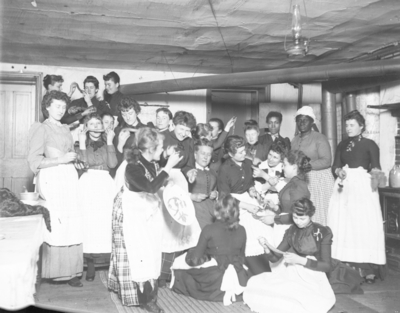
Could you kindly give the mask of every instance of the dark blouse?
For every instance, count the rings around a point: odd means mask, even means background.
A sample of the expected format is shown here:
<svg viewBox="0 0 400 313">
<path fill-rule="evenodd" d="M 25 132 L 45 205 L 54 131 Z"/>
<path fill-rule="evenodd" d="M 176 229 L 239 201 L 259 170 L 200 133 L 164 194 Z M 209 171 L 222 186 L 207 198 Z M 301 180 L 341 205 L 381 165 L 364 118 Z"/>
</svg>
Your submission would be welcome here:
<svg viewBox="0 0 400 313">
<path fill-rule="evenodd" d="M 212 169 L 208 170 L 202 170 L 197 168 L 197 175 L 195 180 L 193 183 L 189 184 L 189 191 L 192 193 L 200 193 L 205 194 L 209 196 L 211 192 L 215 190 L 216 189 L 216 185 L 217 175 Z"/>
<path fill-rule="evenodd" d="M 168 146 L 176 145 L 180 151 L 180 155 L 184 157 L 182 159 L 174 168 L 181 169 L 184 174 L 189 170 L 195 168 L 194 151 L 193 140 L 189 137 L 185 138 L 183 141 L 179 141 L 175 135 L 174 131 L 168 131 L 163 133 L 165 137 L 164 142 L 164 150 L 166 150 Z M 162 159 L 160 163 L 161 165 L 167 161 Z"/>
<path fill-rule="evenodd" d="M 267 159 L 272 143 L 272 141 L 268 143 L 262 143 L 258 142 L 253 145 L 246 143 L 246 151 L 248 156 L 252 158 L 253 156 L 254 155 L 250 152 L 255 150 L 255 154 L 254 156 L 262 161 L 264 161 Z"/>
<path fill-rule="evenodd" d="M 278 142 L 278 141 L 282 141 L 285 145 L 288 150 L 290 150 L 291 146 L 290 138 L 286 137 L 285 138 L 280 135 L 278 135 L 274 140 L 272 137 L 270 133 L 266 133 L 266 134 L 259 136 L 259 143 L 264 144 L 268 144 L 272 146 L 272 144 Z"/>
<path fill-rule="evenodd" d="M 300 228 L 295 225 L 293 225 L 286 231 L 283 240 L 277 248 L 282 251 L 285 252 L 292 248 L 294 252 L 303 257 L 310 256 L 314 256 L 317 260 L 308 259 L 305 267 L 312 270 L 324 272 L 331 272 L 331 248 L 333 235 L 330 228 L 319 224 L 311 222 L 306 228 Z M 266 255 L 270 261 L 275 262 L 282 258 L 282 255 L 272 252 Z"/>
<path fill-rule="evenodd" d="M 169 175 L 165 171 L 161 171 L 157 176 L 157 170 L 158 166 L 156 163 L 147 161 L 143 156 L 140 156 L 140 162 L 144 165 L 138 164 L 129 163 L 126 168 L 125 177 L 129 190 L 136 192 L 142 192 L 155 193 L 162 187 L 164 183 L 167 179 Z M 144 167 L 146 168 L 148 172 L 151 176 L 153 180 L 151 182 L 146 176 L 146 171 Z"/>
<path fill-rule="evenodd" d="M 111 95 L 108 95 L 107 98 L 111 111 L 111 113 L 113 116 L 117 116 L 119 115 L 118 106 L 123 95 L 120 91 L 118 91 Z M 120 121 L 120 118 L 119 119 Z"/>
<path fill-rule="evenodd" d="M 294 203 L 298 200 L 304 197 L 310 199 L 310 193 L 308 189 L 306 181 L 300 176 L 295 176 L 286 184 L 278 194 L 280 206 L 278 213 L 290 213 L 286 215 L 277 215 L 275 218 L 275 224 L 292 224 L 293 222 L 292 218 L 291 209 Z"/>
<path fill-rule="evenodd" d="M 335 156 L 334 162 L 332 168 L 333 174 L 337 168 L 341 168 L 347 164 L 350 168 L 356 168 L 361 166 L 369 172 L 372 168 L 376 168 L 380 169 L 379 152 L 379 148 L 373 140 L 365 138 L 361 136 L 354 137 L 350 137 L 342 141 L 338 146 L 336 151 Z"/>
<path fill-rule="evenodd" d="M 71 115 L 68 113 L 68 109 L 72 107 L 80 107 L 86 110 L 89 107 L 83 97 L 79 99 L 73 100 L 68 107 L 68 108 L 65 114 L 61 120 L 61 123 L 66 124 L 70 124 L 76 121 L 80 121 L 82 123 L 84 117 L 81 112 Z M 95 96 L 91 99 L 93 106 L 97 109 L 96 113 L 100 115 L 104 113 L 110 113 L 110 109 L 107 104 L 103 101 L 99 101 Z"/>
<path fill-rule="evenodd" d="M 211 160 L 211 163 L 215 163 L 220 161 L 222 158 L 224 154 L 224 150 L 223 146 L 226 139 L 228 135 L 228 133 L 224 131 L 223 131 L 219 134 L 218 138 L 211 140 L 213 143 L 213 152 Z"/>
<path fill-rule="evenodd" d="M 121 164 L 124 159 L 124 153 L 127 149 L 131 148 L 134 142 L 135 137 L 135 133 L 131 132 L 123 148 L 123 152 L 121 153 L 118 149 L 118 147 L 119 135 L 122 130 L 126 128 L 132 128 L 137 129 L 147 126 L 143 124 L 142 124 L 138 117 L 138 124 L 135 126 L 130 126 L 123 122 L 119 125 L 117 127 L 114 131 L 115 132 L 115 136 L 113 141 L 114 147 L 115 145 L 118 160 L 118 164 Z"/>
<path fill-rule="evenodd" d="M 246 232 L 243 226 L 239 225 L 237 229 L 229 230 L 225 224 L 220 221 L 217 221 L 210 225 L 207 225 L 203 228 L 197 246 L 189 251 L 186 257 L 186 261 L 188 265 L 193 266 L 201 265 L 202 264 L 209 259 L 209 256 L 225 256 L 230 257 L 237 256 L 241 257 L 243 265 L 245 254 Z"/>
<path fill-rule="evenodd" d="M 236 193 L 241 194 L 248 191 L 254 184 L 252 168 L 252 161 L 245 159 L 242 164 L 242 166 L 237 165 L 230 157 L 224 162 L 220 168 L 217 181 L 218 191 L 225 194 Z"/>
<path fill-rule="evenodd" d="M 89 164 L 89 169 L 95 169 L 108 170 L 117 167 L 117 160 L 115 148 L 113 145 L 108 145 L 100 139 L 98 141 L 94 141 L 90 139 L 88 140 L 86 150 L 79 150 L 79 154 L 81 158 L 85 163 Z"/>
</svg>

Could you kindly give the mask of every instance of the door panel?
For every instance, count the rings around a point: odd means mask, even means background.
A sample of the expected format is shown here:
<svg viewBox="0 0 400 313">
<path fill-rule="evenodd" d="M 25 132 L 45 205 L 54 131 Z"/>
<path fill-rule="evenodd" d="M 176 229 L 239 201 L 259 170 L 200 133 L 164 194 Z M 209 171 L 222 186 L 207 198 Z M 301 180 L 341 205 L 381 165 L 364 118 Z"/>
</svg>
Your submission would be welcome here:
<svg viewBox="0 0 400 313">
<path fill-rule="evenodd" d="M 33 191 L 33 174 L 29 168 L 27 161 L 28 145 L 28 137 L 30 126 L 35 122 L 35 85 L 30 85 L 0 84 L 0 187 L 7 187 L 17 195 L 22 191 L 23 186 L 27 187 L 29 191 Z"/>
<path fill-rule="evenodd" d="M 244 122 L 249 119 L 253 119 L 258 120 L 256 115 L 257 101 L 257 91 L 241 91 L 219 90 L 211 90 L 211 107 L 210 118 L 220 118 L 225 124 L 235 115 L 237 118 L 233 134 L 244 137 Z"/>
</svg>

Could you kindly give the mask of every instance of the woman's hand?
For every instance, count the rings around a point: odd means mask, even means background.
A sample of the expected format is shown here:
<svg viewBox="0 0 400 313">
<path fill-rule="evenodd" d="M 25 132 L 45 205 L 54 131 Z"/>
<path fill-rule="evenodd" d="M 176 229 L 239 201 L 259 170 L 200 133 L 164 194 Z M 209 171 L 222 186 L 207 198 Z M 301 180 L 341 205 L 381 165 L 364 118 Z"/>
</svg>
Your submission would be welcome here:
<svg viewBox="0 0 400 313">
<path fill-rule="evenodd" d="M 284 255 L 284 262 L 288 264 L 293 264 L 306 265 L 307 261 L 307 258 L 302 257 L 294 253 L 286 252 Z"/>
<path fill-rule="evenodd" d="M 335 171 L 338 176 L 341 180 L 344 180 L 347 176 L 347 174 L 345 170 L 341 168 L 337 168 L 339 169 L 335 169 L 337 170 Z"/>
<path fill-rule="evenodd" d="M 235 124 L 237 117 L 232 117 L 227 123 L 224 130 L 225 130 L 225 132 L 229 133 L 230 130 Z"/>
<path fill-rule="evenodd" d="M 250 186 L 248 193 L 249 191 L 249 195 L 253 198 L 257 198 L 257 194 L 258 194 L 254 186 L 252 186 L 251 188 Z"/>
<path fill-rule="evenodd" d="M 197 176 L 197 169 L 193 169 L 189 170 L 186 174 L 186 175 L 188 179 L 189 183 L 193 183 L 195 180 Z"/>
<path fill-rule="evenodd" d="M 247 211 L 252 214 L 256 214 L 259 210 L 260 208 L 258 206 L 251 204 L 243 202 L 240 202 L 239 207 Z"/>
<path fill-rule="evenodd" d="M 70 88 L 70 90 L 68 94 L 68 97 L 71 97 L 77 88 L 77 84 L 78 83 L 75 82 L 71 83 Z"/>
<path fill-rule="evenodd" d="M 173 153 L 173 154 L 169 156 L 166 166 L 167 167 L 170 169 L 171 169 L 175 166 L 182 160 L 183 156 L 180 156 L 179 153 Z"/>
<path fill-rule="evenodd" d="M 113 144 L 113 140 L 115 136 L 115 132 L 112 129 L 108 128 L 105 130 L 107 137 L 107 145 L 111 145 Z"/>
<path fill-rule="evenodd" d="M 96 107 L 90 106 L 90 107 L 86 109 L 86 110 L 82 112 L 82 116 L 84 116 L 88 115 L 92 113 L 95 113 L 97 111 Z"/>
<path fill-rule="evenodd" d="M 130 132 L 127 130 L 123 130 L 119 133 L 118 140 L 118 147 L 117 147 L 119 152 L 121 153 L 123 152 L 123 148 L 127 140 L 130 136 Z"/>
<path fill-rule="evenodd" d="M 73 162 L 77 159 L 77 153 L 73 152 L 67 152 L 67 153 L 62 156 L 63 157 L 58 157 L 58 163 L 61 164 L 67 164 Z"/>
<path fill-rule="evenodd" d="M 266 179 L 268 183 L 272 186 L 274 186 L 279 182 L 279 178 L 275 176 L 274 177 L 270 177 L 267 179 Z"/>
<path fill-rule="evenodd" d="M 80 148 L 81 150 L 85 150 L 86 148 L 86 143 L 88 128 L 87 130 L 86 126 L 78 132 L 78 136 Z"/>
<path fill-rule="evenodd" d="M 279 206 L 272 201 L 273 200 L 267 199 L 265 201 L 266 206 L 274 211 L 277 211 L 279 208 Z"/>
<path fill-rule="evenodd" d="M 205 194 L 197 193 L 193 193 L 195 194 L 190 194 L 191 200 L 195 202 L 201 202 L 207 198 L 207 195 Z"/>
<path fill-rule="evenodd" d="M 217 198 L 218 198 L 218 192 L 219 191 L 215 190 L 211 192 L 209 196 L 210 199 L 213 200 Z"/>
<path fill-rule="evenodd" d="M 172 146 L 168 146 L 164 151 L 164 157 L 167 158 L 171 155 L 177 151 L 175 149 L 176 145 L 170 145 Z"/>
<path fill-rule="evenodd" d="M 267 245 L 267 241 L 266 238 L 262 237 L 259 237 L 258 240 L 260 244 L 263 248 L 265 253 L 267 254 L 271 253 L 271 252 Z"/>
</svg>

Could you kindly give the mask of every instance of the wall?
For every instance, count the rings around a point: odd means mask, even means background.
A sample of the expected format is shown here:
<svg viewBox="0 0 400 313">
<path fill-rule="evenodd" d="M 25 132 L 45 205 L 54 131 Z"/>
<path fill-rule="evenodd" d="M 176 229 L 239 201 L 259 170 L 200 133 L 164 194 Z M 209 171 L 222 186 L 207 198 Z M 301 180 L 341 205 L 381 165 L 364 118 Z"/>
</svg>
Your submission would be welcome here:
<svg viewBox="0 0 400 313">
<path fill-rule="evenodd" d="M 283 120 L 281 128 L 281 136 L 288 137 L 291 139 L 294 137 L 296 125 L 294 120 L 297 109 L 298 93 L 298 89 L 288 84 L 275 84 L 271 85 L 270 98 L 270 103 L 265 103 L 260 106 L 259 119 L 261 129 L 266 127 L 266 116 L 269 111 L 277 111 L 281 112 L 283 116 Z M 303 85 L 303 105 L 311 105 L 315 112 L 317 119 L 316 124 L 320 130 L 321 128 L 320 120 L 321 121 L 320 107 L 321 99 L 321 89 L 320 84 L 311 84 L 307 85 Z"/>
<path fill-rule="evenodd" d="M 265 118 L 268 112 L 272 110 L 280 111 L 283 115 L 283 121 L 281 129 L 282 136 L 286 137 L 293 138 L 295 131 L 295 124 L 294 119 L 297 108 L 298 90 L 288 84 L 271 85 L 271 90 L 270 103 L 263 104 L 260 108 L 260 123 L 261 127 L 265 127 Z M 375 138 L 380 148 L 380 161 L 382 169 L 388 177 L 389 171 L 394 166 L 396 149 L 395 144 L 395 135 L 398 133 L 400 137 L 400 118 L 399 121 L 399 128 L 397 128 L 397 119 L 391 116 L 390 112 L 386 110 L 381 110 L 379 116 L 379 138 Z M 316 123 L 320 130 L 320 125 L 321 115 L 320 106 L 322 101 L 321 94 L 321 88 L 319 84 L 310 84 L 308 85 L 303 85 L 303 105 L 311 105 L 315 112 L 317 119 Z M 386 84 L 380 87 L 380 91 L 375 99 L 377 105 L 400 102 L 400 85 L 398 84 Z M 341 135 L 341 119 L 338 113 L 338 141 L 340 141 Z M 363 101 L 362 97 L 366 97 L 364 92 L 357 92 L 358 102 Z M 397 161 L 400 165 L 400 140 L 397 149 Z M 339 114 L 341 112 L 340 105 L 341 97 L 337 97 L 337 109 Z"/>
<path fill-rule="evenodd" d="M 196 90 L 192 91 L 187 91 L 158 94 L 134 96 L 140 103 L 145 101 L 149 104 L 153 104 L 170 105 L 169 109 L 174 113 L 179 110 L 186 110 L 191 112 L 196 118 L 198 122 L 206 122 L 206 90 Z M 97 95 L 102 96 L 104 87 L 103 75 L 115 69 L 80 68 L 70 67 L 44 66 L 42 65 L 25 65 L 4 63 L 0 63 L 0 71 L 6 71 L 10 72 L 23 70 L 25 72 L 40 72 L 44 75 L 49 74 L 62 75 L 64 80 L 63 87 L 63 92 L 68 92 L 71 82 L 77 82 L 83 90 L 83 81 L 89 74 L 94 76 L 100 81 L 100 89 Z M 148 71 L 120 70 L 116 70 L 121 79 L 121 84 L 135 83 L 169 79 L 190 77 L 194 74 L 182 73 L 160 72 Z M 82 97 L 78 90 L 72 96 L 73 99 Z M 196 75 L 201 76 L 202 74 Z"/>
<path fill-rule="evenodd" d="M 395 165 L 396 150 L 398 151 L 397 156 L 398 160 L 399 160 L 398 164 L 400 164 L 400 147 L 395 147 L 395 137 L 397 134 L 397 118 L 391 116 L 391 112 L 386 110 L 381 110 L 380 117 L 380 160 L 382 169 L 388 177 L 389 170 Z M 396 103 L 400 102 L 400 83 L 393 83 L 381 86 L 380 95 L 380 104 L 385 104 Z"/>
</svg>

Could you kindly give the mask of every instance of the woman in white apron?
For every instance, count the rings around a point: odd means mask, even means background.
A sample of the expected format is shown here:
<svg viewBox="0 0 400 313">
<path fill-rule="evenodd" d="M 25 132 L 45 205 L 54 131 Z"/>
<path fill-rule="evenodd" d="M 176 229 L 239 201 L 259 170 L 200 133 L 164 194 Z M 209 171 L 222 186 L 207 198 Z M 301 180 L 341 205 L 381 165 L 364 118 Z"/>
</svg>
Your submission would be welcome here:
<svg viewBox="0 0 400 313">
<path fill-rule="evenodd" d="M 36 123 L 31 127 L 29 137 L 29 145 L 28 162 L 31 169 L 37 176 L 37 182 L 41 197 L 46 200 L 46 208 L 50 211 L 52 232 L 47 232 L 43 248 L 42 277 L 59 281 L 67 281 L 72 287 L 81 287 L 82 283 L 78 277 L 82 274 L 83 269 L 82 232 L 82 214 L 77 201 L 77 195 L 78 175 L 73 163 L 77 159 L 77 155 L 74 151 L 74 144 L 68 125 L 62 125 L 60 121 L 64 114 L 69 100 L 67 95 L 59 91 L 49 91 L 42 100 L 42 112 L 47 119 L 42 123 Z"/>
<path fill-rule="evenodd" d="M 157 304 L 157 293 L 158 287 L 157 280 L 160 276 L 162 247 L 162 203 L 158 193 L 168 179 L 170 170 L 182 159 L 177 153 L 172 154 L 164 168 L 160 172 L 157 163 L 163 150 L 163 136 L 153 129 L 144 126 L 136 133 L 134 146 L 128 155 L 126 171 L 126 184 L 115 198 L 112 216 L 112 248 L 108 284 L 109 289 L 117 293 L 124 306 L 140 306 L 149 312 L 160 313 L 164 312 Z"/>
<path fill-rule="evenodd" d="M 305 198 L 295 202 L 292 210 L 294 223 L 285 233 L 284 239 L 278 248 L 281 252 L 270 250 L 271 245 L 267 245 L 265 239 L 260 239 L 268 259 L 273 262 L 283 259 L 286 265 L 285 269 L 277 272 L 264 273 L 251 277 L 243 294 L 243 299 L 252 311 L 261 313 L 265 312 L 284 313 L 327 313 L 335 303 L 336 298 L 326 275 L 331 269 L 331 255 L 332 233 L 329 228 L 312 222 L 311 218 L 315 211 L 315 207 L 309 199 Z M 295 252 L 286 252 L 290 249 Z"/>
<path fill-rule="evenodd" d="M 108 171 L 118 164 L 115 147 L 113 145 L 114 132 L 110 129 L 104 129 L 101 117 L 97 114 L 90 114 L 84 120 L 85 128 L 79 135 L 80 151 L 79 149 L 80 158 L 86 165 L 88 169 L 79 179 L 79 203 L 83 212 L 84 229 L 83 250 L 87 265 L 86 281 L 93 281 L 95 276 L 95 263 L 108 263 L 111 251 L 111 222 L 113 202 L 115 196 L 114 187 L 114 182 Z"/>
<path fill-rule="evenodd" d="M 380 169 L 379 156 L 379 149 L 374 141 L 363 137 L 362 133 L 365 129 L 365 119 L 356 109 L 345 116 L 346 130 L 349 137 L 338 145 L 333 166 L 333 171 L 338 177 L 335 183 L 329 208 L 328 225 L 332 230 L 335 236 L 332 248 L 332 256 L 344 262 L 350 262 L 352 266 L 357 268 L 368 283 L 373 283 L 375 279 L 374 268 L 386 264 L 385 246 L 382 215 L 377 187 L 373 188 L 371 184 L 371 169 Z"/>
</svg>

